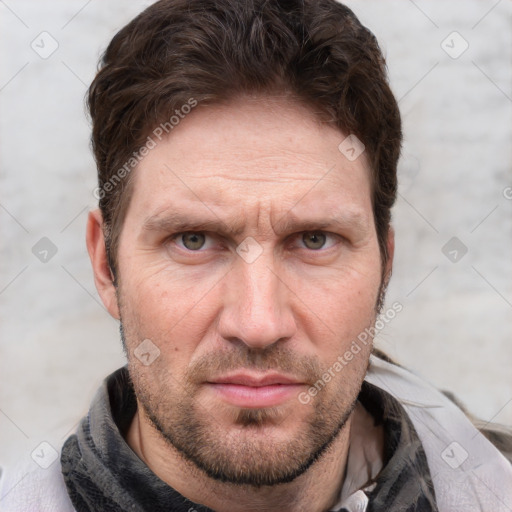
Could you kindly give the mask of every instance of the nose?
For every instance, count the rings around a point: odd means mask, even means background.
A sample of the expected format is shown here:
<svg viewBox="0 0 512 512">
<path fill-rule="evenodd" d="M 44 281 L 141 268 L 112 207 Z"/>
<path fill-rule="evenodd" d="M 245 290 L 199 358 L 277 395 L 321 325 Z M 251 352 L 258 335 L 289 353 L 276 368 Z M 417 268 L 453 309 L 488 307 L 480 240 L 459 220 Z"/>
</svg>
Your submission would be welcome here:
<svg viewBox="0 0 512 512">
<path fill-rule="evenodd" d="M 261 256 L 256 261 L 249 264 L 239 259 L 227 277 L 223 307 L 218 325 L 219 333 L 225 340 L 233 342 L 242 342 L 250 348 L 263 349 L 279 341 L 284 341 L 292 337 L 295 333 L 297 328 L 290 300 L 293 294 L 268 259 Z"/>
</svg>

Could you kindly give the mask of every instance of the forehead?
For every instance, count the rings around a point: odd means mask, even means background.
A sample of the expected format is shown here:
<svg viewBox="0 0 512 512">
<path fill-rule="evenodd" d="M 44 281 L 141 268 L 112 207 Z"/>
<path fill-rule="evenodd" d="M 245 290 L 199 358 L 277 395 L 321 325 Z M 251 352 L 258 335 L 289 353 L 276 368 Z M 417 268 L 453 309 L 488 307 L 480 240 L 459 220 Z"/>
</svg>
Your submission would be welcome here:
<svg viewBox="0 0 512 512">
<path fill-rule="evenodd" d="M 302 105 L 283 98 L 270 98 L 244 97 L 223 105 L 200 106 L 182 118 L 169 135 L 161 140 L 155 139 L 156 145 L 138 165 L 134 177 L 134 186 L 131 210 L 140 215 L 151 215 L 170 208 L 180 209 L 196 204 L 202 209 L 210 207 L 241 215 L 248 209 L 256 207 L 277 211 L 293 208 L 296 216 L 320 209 L 343 209 L 354 212 L 371 212 L 370 173 L 365 153 L 351 161 L 338 147 L 350 135 L 320 121 L 311 110 Z"/>
</svg>

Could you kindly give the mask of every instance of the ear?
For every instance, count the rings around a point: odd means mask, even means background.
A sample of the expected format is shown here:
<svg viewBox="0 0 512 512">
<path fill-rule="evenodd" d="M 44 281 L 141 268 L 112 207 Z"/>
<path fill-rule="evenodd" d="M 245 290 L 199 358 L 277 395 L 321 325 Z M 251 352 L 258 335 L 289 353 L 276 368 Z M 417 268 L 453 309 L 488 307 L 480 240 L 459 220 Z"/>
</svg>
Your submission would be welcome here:
<svg viewBox="0 0 512 512">
<path fill-rule="evenodd" d="M 100 210 L 98 209 L 89 212 L 87 223 L 86 236 L 86 243 L 94 274 L 95 285 L 104 305 L 113 318 L 120 319 L 115 286 L 113 283 L 113 276 L 109 267 L 107 258 L 106 249 L 103 233 L 103 218 Z"/>
<path fill-rule="evenodd" d="M 392 271 L 394 254 L 395 246 L 395 235 L 394 230 L 392 226 L 390 226 L 388 231 L 388 235 L 386 244 L 387 252 L 388 256 L 385 269 L 384 270 L 384 274 L 386 282 L 390 279 Z"/>
</svg>

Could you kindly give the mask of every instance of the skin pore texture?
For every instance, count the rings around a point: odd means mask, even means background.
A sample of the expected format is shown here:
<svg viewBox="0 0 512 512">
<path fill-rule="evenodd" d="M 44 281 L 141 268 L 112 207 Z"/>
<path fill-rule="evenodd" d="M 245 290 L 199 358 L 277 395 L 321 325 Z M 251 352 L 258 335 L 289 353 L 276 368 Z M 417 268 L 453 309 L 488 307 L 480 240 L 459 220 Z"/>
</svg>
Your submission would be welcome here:
<svg viewBox="0 0 512 512">
<path fill-rule="evenodd" d="M 222 105 L 198 106 L 144 158 L 133 172 L 133 192 L 119 240 L 117 288 L 113 286 L 105 252 L 101 214 L 97 209 L 89 214 L 87 241 L 99 292 L 111 315 L 121 320 L 123 339 L 139 407 L 126 437 L 129 445 L 157 476 L 191 500 L 219 511 L 325 511 L 335 504 L 343 482 L 353 413 L 372 347 L 368 344 L 305 405 L 297 397 L 316 383 L 359 334 L 375 322 L 377 300 L 393 257 L 393 233 L 388 239 L 389 263 L 383 270 L 372 211 L 370 173 L 364 154 L 351 162 L 337 148 L 347 135 L 320 121 L 308 108 L 283 97 L 243 97 Z M 144 340 L 146 344 L 158 356 L 146 365 L 133 353 Z"/>
</svg>

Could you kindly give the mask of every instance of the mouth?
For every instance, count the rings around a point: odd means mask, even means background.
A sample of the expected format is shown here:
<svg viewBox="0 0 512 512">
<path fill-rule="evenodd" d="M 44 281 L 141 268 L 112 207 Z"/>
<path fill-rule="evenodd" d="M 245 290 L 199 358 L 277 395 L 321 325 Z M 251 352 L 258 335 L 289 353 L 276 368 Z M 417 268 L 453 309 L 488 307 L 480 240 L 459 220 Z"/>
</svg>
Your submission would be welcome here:
<svg viewBox="0 0 512 512">
<path fill-rule="evenodd" d="M 276 373 L 268 374 L 260 374 L 238 373 L 210 380 L 205 383 L 218 397 L 232 405 L 245 408 L 259 408 L 272 407 L 280 405 L 297 396 L 302 387 L 307 385 L 292 377 Z"/>
</svg>

